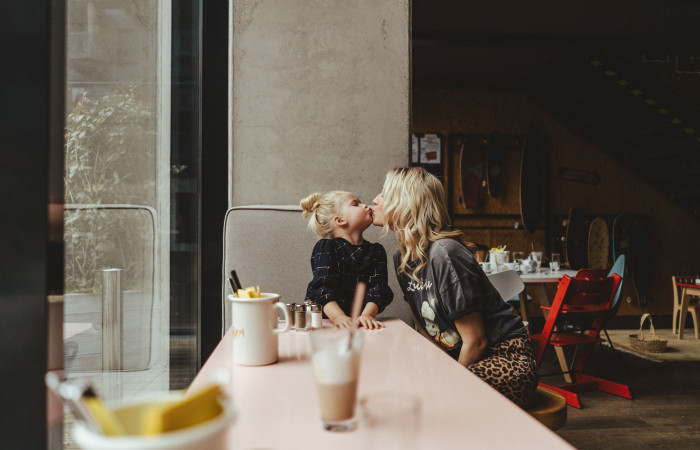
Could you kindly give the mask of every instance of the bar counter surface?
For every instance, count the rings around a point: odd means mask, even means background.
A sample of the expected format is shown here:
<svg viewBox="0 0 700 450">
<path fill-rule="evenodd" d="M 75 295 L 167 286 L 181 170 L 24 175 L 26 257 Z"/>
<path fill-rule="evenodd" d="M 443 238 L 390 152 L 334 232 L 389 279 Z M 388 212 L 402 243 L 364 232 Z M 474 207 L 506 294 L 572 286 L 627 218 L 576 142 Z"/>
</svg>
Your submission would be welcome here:
<svg viewBox="0 0 700 450">
<path fill-rule="evenodd" d="M 358 398 L 386 391 L 410 393 L 422 398 L 421 427 L 416 433 L 415 448 L 520 448 L 572 448 L 569 444 L 478 378 L 402 321 L 390 319 L 382 330 L 364 330 L 365 338 L 358 391 Z M 279 335 L 279 362 L 270 365 L 250 367 L 235 365 L 232 360 L 232 336 L 229 330 L 191 384 L 190 389 L 202 387 L 212 380 L 218 368 L 230 369 L 231 379 L 226 389 L 239 413 L 229 433 L 229 448 L 244 449 L 264 448 L 269 449 L 322 448 L 345 449 L 368 448 L 367 437 L 358 406 L 358 427 L 355 431 L 341 433 L 324 431 L 320 424 L 320 413 L 309 349 L 309 332 L 292 330 Z M 332 326 L 325 319 L 324 326 Z"/>
</svg>

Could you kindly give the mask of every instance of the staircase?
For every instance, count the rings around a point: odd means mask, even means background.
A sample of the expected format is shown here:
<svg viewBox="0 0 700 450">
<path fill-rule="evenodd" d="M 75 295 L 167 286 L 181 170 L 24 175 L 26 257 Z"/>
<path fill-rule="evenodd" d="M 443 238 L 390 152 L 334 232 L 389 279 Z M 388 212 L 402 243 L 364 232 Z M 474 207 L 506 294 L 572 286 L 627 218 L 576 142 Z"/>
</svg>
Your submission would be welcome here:
<svg viewBox="0 0 700 450">
<path fill-rule="evenodd" d="M 617 56 L 605 53 L 595 54 L 575 53 L 558 58 L 526 82 L 525 90 L 533 101 L 540 104 L 582 136 L 609 154 L 696 217 L 700 217 L 700 113 L 677 94 L 664 86 L 641 68 Z"/>
</svg>

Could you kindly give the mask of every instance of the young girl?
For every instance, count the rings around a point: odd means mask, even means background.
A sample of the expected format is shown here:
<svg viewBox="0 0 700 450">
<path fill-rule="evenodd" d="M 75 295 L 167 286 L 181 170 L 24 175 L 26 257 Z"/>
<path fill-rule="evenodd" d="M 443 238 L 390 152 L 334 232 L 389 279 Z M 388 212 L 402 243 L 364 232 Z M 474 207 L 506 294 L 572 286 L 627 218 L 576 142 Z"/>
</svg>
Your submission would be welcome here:
<svg viewBox="0 0 700 450">
<path fill-rule="evenodd" d="M 311 215 L 308 226 L 321 238 L 315 245 L 311 258 L 313 279 L 308 285 L 306 298 L 323 305 L 323 311 L 337 327 L 347 328 L 353 325 L 350 313 L 356 284 L 361 280 L 368 285 L 361 314 L 359 318 L 359 325 L 369 329 L 381 328 L 385 326 L 375 318 L 393 300 L 393 294 L 388 285 L 387 264 L 387 255 L 382 245 L 365 241 L 361 235 L 373 222 L 373 211 L 368 205 L 361 203 L 357 197 L 350 192 L 333 191 L 323 194 L 315 193 L 308 196 L 300 202 L 304 217 Z"/>
</svg>

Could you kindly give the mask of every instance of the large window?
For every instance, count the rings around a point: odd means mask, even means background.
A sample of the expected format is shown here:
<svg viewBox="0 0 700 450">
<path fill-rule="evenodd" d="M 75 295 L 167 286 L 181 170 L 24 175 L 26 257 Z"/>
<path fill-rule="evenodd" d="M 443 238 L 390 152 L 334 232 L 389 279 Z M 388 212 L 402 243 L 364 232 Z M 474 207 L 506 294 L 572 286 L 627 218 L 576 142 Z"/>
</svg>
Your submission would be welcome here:
<svg viewBox="0 0 700 450">
<path fill-rule="evenodd" d="M 68 380 L 90 382 L 105 399 L 118 401 L 149 391 L 186 388 L 198 368 L 198 346 L 200 259 L 201 64 L 201 0 L 71 0 L 67 1 L 65 166 L 64 265 L 64 367 Z M 64 447 L 71 448 L 70 430 L 73 417 L 66 413 Z"/>
</svg>

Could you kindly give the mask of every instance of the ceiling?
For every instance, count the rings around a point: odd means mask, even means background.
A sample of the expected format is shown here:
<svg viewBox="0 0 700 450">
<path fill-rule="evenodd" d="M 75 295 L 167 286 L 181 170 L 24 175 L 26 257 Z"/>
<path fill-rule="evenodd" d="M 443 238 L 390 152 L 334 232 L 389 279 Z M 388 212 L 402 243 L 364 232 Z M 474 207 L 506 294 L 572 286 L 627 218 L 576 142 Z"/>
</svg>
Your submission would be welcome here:
<svg viewBox="0 0 700 450">
<path fill-rule="evenodd" d="M 700 88 L 700 2 L 675 0 L 650 0 L 628 1 L 612 0 L 513 2 L 500 0 L 442 1 L 414 0 L 412 16 L 412 80 L 414 87 L 428 86 L 495 91 L 522 91 L 584 137 L 634 171 L 688 211 L 700 215 Z M 628 88 L 621 89 L 620 80 L 633 82 L 645 92 L 644 98 L 632 96 Z M 647 103 L 652 95 L 654 104 Z"/>
<path fill-rule="evenodd" d="M 675 55 L 696 55 L 700 53 L 700 2 L 672 0 L 607 0 L 515 2 L 499 0 L 444 1 L 414 0 L 412 16 L 412 48 L 413 80 L 415 85 L 451 85 L 471 88 L 502 89 L 516 89 L 519 84 L 556 57 L 571 51 L 609 51 L 621 53 L 659 53 Z"/>
</svg>

